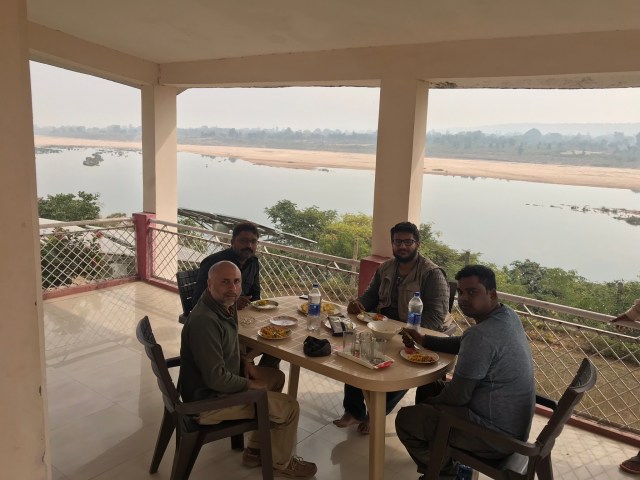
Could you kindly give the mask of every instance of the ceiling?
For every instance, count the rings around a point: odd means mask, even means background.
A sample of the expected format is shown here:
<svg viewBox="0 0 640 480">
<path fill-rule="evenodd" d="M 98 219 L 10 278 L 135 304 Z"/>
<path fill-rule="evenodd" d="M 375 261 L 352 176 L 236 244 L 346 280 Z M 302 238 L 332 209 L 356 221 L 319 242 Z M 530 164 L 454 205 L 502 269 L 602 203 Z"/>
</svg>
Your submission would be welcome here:
<svg viewBox="0 0 640 480">
<path fill-rule="evenodd" d="M 346 49 L 351 48 L 424 44 L 449 41 L 556 35 L 589 32 L 614 32 L 640 30 L 640 2 L 633 0 L 543 0 L 529 1 L 507 0 L 335 0 L 314 1 L 304 0 L 105 0 L 27 0 L 29 21 L 104 47 L 159 64 L 201 60 Z"/>
</svg>

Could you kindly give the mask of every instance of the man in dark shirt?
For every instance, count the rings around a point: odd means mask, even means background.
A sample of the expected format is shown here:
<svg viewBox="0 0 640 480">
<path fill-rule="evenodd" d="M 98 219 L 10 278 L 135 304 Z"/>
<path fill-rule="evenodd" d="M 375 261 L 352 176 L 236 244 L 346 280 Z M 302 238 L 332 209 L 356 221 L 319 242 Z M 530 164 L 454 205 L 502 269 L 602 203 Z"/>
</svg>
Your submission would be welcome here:
<svg viewBox="0 0 640 480">
<path fill-rule="evenodd" d="M 260 268 L 258 258 L 255 256 L 259 235 L 256 225 L 250 222 L 240 222 L 233 228 L 230 248 L 210 255 L 201 262 L 192 301 L 194 309 L 207 285 L 208 272 L 210 268 L 221 261 L 229 261 L 235 264 L 241 271 L 242 280 L 241 293 L 237 301 L 237 309 L 240 310 L 248 306 L 250 302 L 260 299 Z M 280 359 L 264 354 L 260 360 L 259 365 L 268 367 L 279 368 Z M 261 354 L 255 350 L 250 353 L 251 358 Z"/>
<path fill-rule="evenodd" d="M 250 222 L 240 222 L 233 228 L 230 248 L 220 251 L 208 256 L 201 262 L 192 300 L 192 306 L 194 307 L 207 287 L 207 278 L 209 269 L 215 264 L 224 260 L 232 262 L 240 269 L 242 277 L 242 289 L 237 304 L 237 309 L 243 309 L 251 302 L 260 299 L 260 283 L 259 272 L 260 268 L 258 258 L 255 256 L 259 235 L 256 225 Z"/>
</svg>

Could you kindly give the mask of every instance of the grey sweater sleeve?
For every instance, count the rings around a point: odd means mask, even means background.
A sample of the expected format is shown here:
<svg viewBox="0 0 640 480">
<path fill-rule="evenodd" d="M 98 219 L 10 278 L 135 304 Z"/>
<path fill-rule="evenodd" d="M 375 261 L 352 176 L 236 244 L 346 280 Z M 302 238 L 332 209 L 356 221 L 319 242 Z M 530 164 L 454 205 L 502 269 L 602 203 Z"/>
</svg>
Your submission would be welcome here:
<svg viewBox="0 0 640 480">
<path fill-rule="evenodd" d="M 456 336 L 450 337 L 441 337 L 428 335 L 424 335 L 422 339 L 422 346 L 428 349 L 440 352 L 453 354 L 457 355 L 460 349 L 461 337 Z"/>
<path fill-rule="evenodd" d="M 425 403 L 436 404 L 441 404 L 453 406 L 464 406 L 469 404 L 471 400 L 473 392 L 480 380 L 472 380 L 457 376 L 456 377 L 455 373 L 451 381 L 447 383 L 441 393 L 434 397 L 427 399 Z"/>
</svg>

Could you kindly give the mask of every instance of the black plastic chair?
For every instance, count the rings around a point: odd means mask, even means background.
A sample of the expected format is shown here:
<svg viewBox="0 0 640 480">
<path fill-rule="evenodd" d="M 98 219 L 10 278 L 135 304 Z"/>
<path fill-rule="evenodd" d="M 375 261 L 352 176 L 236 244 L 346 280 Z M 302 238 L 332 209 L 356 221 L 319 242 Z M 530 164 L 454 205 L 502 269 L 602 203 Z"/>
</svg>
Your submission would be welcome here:
<svg viewBox="0 0 640 480">
<path fill-rule="evenodd" d="M 174 480 L 187 480 L 202 446 L 213 441 L 230 437 L 232 449 L 243 450 L 243 433 L 258 430 L 261 455 L 263 480 L 273 480 L 270 431 L 267 394 L 267 390 L 252 390 L 217 398 L 185 403 L 180 400 L 179 394 L 169 373 L 169 368 L 180 366 L 180 357 L 165 359 L 161 346 L 156 341 L 148 317 L 145 316 L 138 324 L 136 331 L 137 338 L 144 347 L 162 394 L 164 403 L 164 413 L 149 472 L 155 474 L 174 431 L 176 431 L 176 450 L 170 478 Z M 203 412 L 252 403 L 256 405 L 256 417 L 252 419 L 236 420 L 227 420 L 215 425 L 200 425 L 193 417 Z"/>
<path fill-rule="evenodd" d="M 183 313 L 179 315 L 179 322 L 184 324 L 193 306 L 192 301 L 196 282 L 199 270 L 197 267 L 196 269 L 177 272 L 176 277 L 180 298 L 183 310 Z"/>
<path fill-rule="evenodd" d="M 553 472 L 551 458 L 551 452 L 557 438 L 585 393 L 595 385 L 597 376 L 596 368 L 586 357 L 573 380 L 562 396 L 554 409 L 555 402 L 543 397 L 537 397 L 537 402 L 554 410 L 547 424 L 540 433 L 534 443 L 525 442 L 487 428 L 465 419 L 456 416 L 443 410 L 431 451 L 429 468 L 426 474 L 426 480 L 438 480 L 439 471 L 443 458 L 450 457 L 495 480 L 532 480 L 536 474 L 539 480 L 553 480 Z M 512 453 L 502 460 L 490 460 L 478 457 L 470 452 L 459 449 L 448 444 L 449 436 L 454 429 L 457 434 L 479 437 Z"/>
</svg>

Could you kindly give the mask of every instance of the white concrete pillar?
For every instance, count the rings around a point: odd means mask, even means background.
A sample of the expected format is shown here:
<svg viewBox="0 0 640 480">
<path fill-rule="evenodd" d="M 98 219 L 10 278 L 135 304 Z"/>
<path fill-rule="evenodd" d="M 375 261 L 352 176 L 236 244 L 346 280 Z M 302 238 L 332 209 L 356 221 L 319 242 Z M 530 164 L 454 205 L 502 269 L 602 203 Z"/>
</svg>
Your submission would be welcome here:
<svg viewBox="0 0 640 480">
<path fill-rule="evenodd" d="M 0 317 L 0 383 L 2 390 L 0 397 L 0 479 L 46 479 L 51 477 L 49 456 L 47 447 L 46 380 L 44 362 L 43 316 L 39 254 L 35 164 L 26 14 L 27 0 L 3 0 L 0 4 L 0 64 L 2 68 L 0 83 L 0 191 L 0 217 L 2 221 L 2 232 L 0 236 L 0 303 L 2 310 Z"/>
<path fill-rule="evenodd" d="M 176 223 L 177 215 L 177 129 L 176 98 L 179 91 L 177 88 L 154 85 L 142 86 L 142 138 L 143 160 L 143 211 L 149 213 L 155 213 L 157 218 Z"/>
<path fill-rule="evenodd" d="M 151 85 L 142 87 L 142 136 L 143 158 L 143 209 L 145 213 L 154 213 L 157 219 L 177 223 L 177 95 L 180 91 L 173 87 Z M 177 251 L 178 245 L 175 227 L 163 227 L 165 232 L 152 232 L 151 244 L 150 275 L 169 280 L 173 280 L 178 269 Z"/>
<path fill-rule="evenodd" d="M 386 78 L 381 81 L 380 95 L 373 216 L 372 255 L 391 256 L 392 252 L 388 230 L 396 223 L 409 220 L 419 226 L 420 218 L 424 163 L 424 155 L 428 93 L 428 85 L 424 81 L 408 78 Z"/>
</svg>

